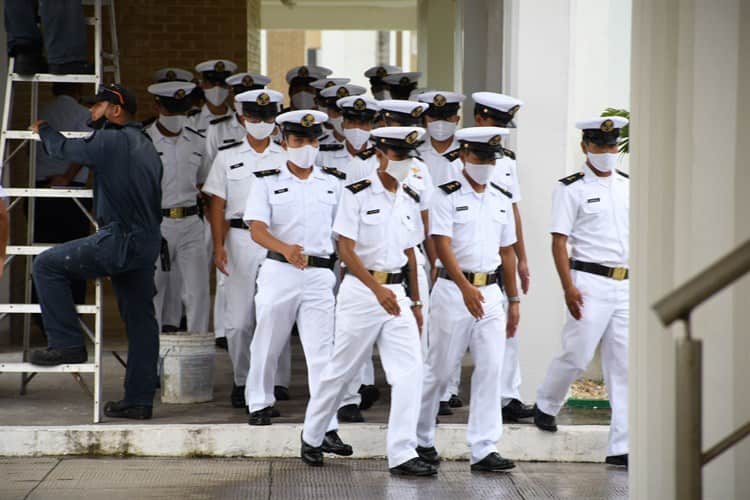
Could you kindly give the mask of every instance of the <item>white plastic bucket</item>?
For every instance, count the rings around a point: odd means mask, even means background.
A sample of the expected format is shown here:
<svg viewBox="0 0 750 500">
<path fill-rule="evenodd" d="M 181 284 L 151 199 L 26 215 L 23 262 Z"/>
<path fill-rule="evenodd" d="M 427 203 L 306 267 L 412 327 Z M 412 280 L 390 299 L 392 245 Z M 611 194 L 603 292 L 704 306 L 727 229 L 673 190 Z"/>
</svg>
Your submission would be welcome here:
<svg viewBox="0 0 750 500">
<path fill-rule="evenodd" d="M 213 333 L 175 332 L 177 333 L 161 333 L 160 338 L 160 359 L 161 402 L 166 403 L 181 404 L 205 402 L 213 400 L 213 392 L 215 365 L 215 339 Z"/>
</svg>

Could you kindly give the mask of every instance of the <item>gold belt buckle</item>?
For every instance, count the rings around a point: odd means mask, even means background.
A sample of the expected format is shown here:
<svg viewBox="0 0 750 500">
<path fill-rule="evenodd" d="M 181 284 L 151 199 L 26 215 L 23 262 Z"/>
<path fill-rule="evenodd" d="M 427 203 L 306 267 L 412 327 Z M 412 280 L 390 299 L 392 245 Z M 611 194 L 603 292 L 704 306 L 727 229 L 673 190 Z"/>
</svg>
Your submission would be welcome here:
<svg viewBox="0 0 750 500">
<path fill-rule="evenodd" d="M 488 281 L 488 273 L 474 273 L 473 278 L 473 283 L 471 283 L 475 286 L 486 286 Z"/>
<path fill-rule="evenodd" d="M 183 216 L 183 208 L 181 207 L 178 207 L 174 208 L 170 208 L 169 211 L 169 218 L 182 218 Z"/>
<path fill-rule="evenodd" d="M 616 267 L 618 268 L 613 268 L 611 275 L 612 279 L 617 280 L 622 280 L 626 279 L 628 273 L 628 269 L 623 267 Z"/>
<path fill-rule="evenodd" d="M 310 265 L 310 256 L 306 255 L 303 255 L 304 259 L 304 262 L 306 267 Z"/>
<path fill-rule="evenodd" d="M 373 271 L 372 274 L 377 283 L 382 284 L 387 284 L 388 278 L 388 274 L 387 272 L 379 271 Z"/>
</svg>

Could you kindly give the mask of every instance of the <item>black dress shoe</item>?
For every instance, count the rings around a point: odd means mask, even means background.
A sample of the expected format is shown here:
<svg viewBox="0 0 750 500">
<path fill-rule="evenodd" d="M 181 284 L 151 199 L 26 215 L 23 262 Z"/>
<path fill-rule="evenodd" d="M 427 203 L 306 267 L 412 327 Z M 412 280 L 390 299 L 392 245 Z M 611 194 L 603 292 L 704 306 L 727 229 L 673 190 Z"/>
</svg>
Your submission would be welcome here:
<svg viewBox="0 0 750 500">
<path fill-rule="evenodd" d="M 433 465 L 427 463 L 419 457 L 415 457 L 395 467 L 390 468 L 390 473 L 395 475 L 414 476 L 431 476 L 437 474 L 437 468 Z"/>
<path fill-rule="evenodd" d="M 534 407 L 531 405 L 526 405 L 516 399 L 512 399 L 511 402 L 502 408 L 502 416 L 504 422 L 516 422 L 520 419 L 530 418 L 534 416 Z"/>
<path fill-rule="evenodd" d="M 365 420 L 359 408 L 356 404 L 351 404 L 341 407 L 337 412 L 337 416 L 339 421 L 352 423 L 360 423 L 365 421 Z"/>
<path fill-rule="evenodd" d="M 16 48 L 15 51 L 14 72 L 24 76 L 28 76 L 40 73 L 44 73 L 47 69 L 47 67 L 42 54 L 41 48 L 35 47 L 27 47 L 25 48 Z"/>
<path fill-rule="evenodd" d="M 173 325 L 165 324 L 163 326 L 162 324 L 161 332 L 164 333 L 175 333 L 179 331 L 177 327 Z"/>
<path fill-rule="evenodd" d="M 420 459 L 425 462 L 429 464 L 438 467 L 441 461 L 441 458 L 438 452 L 434 446 L 430 447 L 425 447 L 417 446 L 416 451 Z"/>
<path fill-rule="evenodd" d="M 308 444 L 301 437 L 301 450 L 300 454 L 302 461 L 311 466 L 323 466 L 323 452 L 322 447 L 315 447 Z"/>
<path fill-rule="evenodd" d="M 556 418 L 552 415 L 547 414 L 542 412 L 535 404 L 533 408 L 534 412 L 534 424 L 540 429 L 544 431 L 553 432 L 557 432 Z"/>
<path fill-rule="evenodd" d="M 245 394 L 245 386 L 238 386 L 233 383 L 233 388 L 230 396 L 230 400 L 232 407 L 237 408 L 242 408 L 246 407 Z"/>
<path fill-rule="evenodd" d="M 215 346 L 226 351 L 228 351 L 228 346 L 226 337 L 219 337 L 215 339 Z"/>
<path fill-rule="evenodd" d="M 252 426 L 262 426 L 271 425 L 271 421 L 272 407 L 267 407 L 257 411 L 251 412 L 248 420 L 248 424 Z"/>
<path fill-rule="evenodd" d="M 455 395 L 457 394 L 452 394 L 448 402 L 450 408 L 458 408 L 463 407 L 463 402 L 459 395 Z"/>
<path fill-rule="evenodd" d="M 361 397 L 361 401 L 358 409 L 365 410 L 371 408 L 373 404 L 379 400 L 380 396 L 380 392 L 378 388 L 374 385 L 361 385 L 358 391 Z"/>
<path fill-rule="evenodd" d="M 474 471 L 494 472 L 501 471 L 506 471 L 515 468 L 515 465 L 513 461 L 502 457 L 496 452 L 492 452 L 480 461 L 471 465 L 471 470 Z"/>
<path fill-rule="evenodd" d="M 89 74 L 93 74 L 94 70 L 93 66 L 87 62 L 83 61 L 76 62 L 72 62 L 60 64 L 49 64 L 49 72 L 53 74 L 60 75 L 74 74 L 78 75 Z"/>
<path fill-rule="evenodd" d="M 623 454 L 619 455 L 607 456 L 605 460 L 606 464 L 618 467 L 623 467 L 628 468 L 628 454 Z"/>
<path fill-rule="evenodd" d="M 36 365 L 45 366 L 54 366 L 64 364 L 74 364 L 85 363 L 87 360 L 87 352 L 84 345 L 79 347 L 63 348 L 57 349 L 53 348 L 39 349 L 33 351 L 30 355 L 29 362 Z"/>
<path fill-rule="evenodd" d="M 274 386 L 274 396 L 277 401 L 285 401 L 290 399 L 289 389 L 286 387 L 276 385 L 278 386 Z"/>
<path fill-rule="evenodd" d="M 325 453 L 330 453 L 341 456 L 351 456 L 353 453 L 353 448 L 349 445 L 344 443 L 338 435 L 336 431 L 333 430 L 326 433 L 320 449 Z"/>
<path fill-rule="evenodd" d="M 152 418 L 152 407 L 150 406 L 133 405 L 122 401 L 110 401 L 105 404 L 104 411 L 105 416 L 113 418 L 122 418 L 143 420 Z"/>
<path fill-rule="evenodd" d="M 446 416 L 453 415 L 453 412 L 450 406 L 448 401 L 440 401 L 439 406 L 438 415 L 441 416 Z"/>
</svg>

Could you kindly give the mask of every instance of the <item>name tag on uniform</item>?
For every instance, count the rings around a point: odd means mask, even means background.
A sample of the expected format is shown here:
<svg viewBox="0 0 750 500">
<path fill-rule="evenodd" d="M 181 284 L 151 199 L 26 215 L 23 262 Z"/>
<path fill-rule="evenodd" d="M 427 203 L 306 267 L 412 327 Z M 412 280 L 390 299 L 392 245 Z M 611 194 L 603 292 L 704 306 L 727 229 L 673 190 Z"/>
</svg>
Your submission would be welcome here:
<svg viewBox="0 0 750 500">
<path fill-rule="evenodd" d="M 587 200 L 587 203 L 591 203 L 600 202 L 600 198 L 598 197 L 596 198 L 592 198 Z"/>
<path fill-rule="evenodd" d="M 327 193 L 330 194 L 334 194 L 334 191 L 332 190 L 328 190 Z"/>
<path fill-rule="evenodd" d="M 234 142 L 234 139 L 227 139 L 223 140 L 223 143 L 229 143 Z"/>
<path fill-rule="evenodd" d="M 244 162 L 240 162 L 229 166 L 230 169 L 232 170 L 243 166 L 244 164 Z"/>
<path fill-rule="evenodd" d="M 460 207 L 456 207 L 456 211 L 458 212 L 462 211 L 466 211 L 470 208 L 467 206 L 458 206 Z"/>
<path fill-rule="evenodd" d="M 193 152 L 192 154 L 200 157 L 204 156 L 202 154 L 197 152 Z"/>
<path fill-rule="evenodd" d="M 274 191 L 274 194 L 279 194 L 284 193 L 288 191 L 288 188 L 283 188 Z"/>
<path fill-rule="evenodd" d="M 378 209 L 374 209 L 366 212 L 367 215 L 376 214 L 380 212 L 380 210 Z"/>
<path fill-rule="evenodd" d="M 500 212 L 502 213 L 506 213 L 506 210 L 505 209 L 501 209 Z"/>
</svg>

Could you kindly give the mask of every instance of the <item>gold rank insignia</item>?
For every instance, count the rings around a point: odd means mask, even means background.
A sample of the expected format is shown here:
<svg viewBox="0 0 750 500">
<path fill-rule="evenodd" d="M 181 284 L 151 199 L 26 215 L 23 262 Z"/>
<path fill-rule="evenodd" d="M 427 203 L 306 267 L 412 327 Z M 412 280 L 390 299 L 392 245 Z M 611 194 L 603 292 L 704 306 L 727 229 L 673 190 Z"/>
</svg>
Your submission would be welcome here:
<svg viewBox="0 0 750 500">
<path fill-rule="evenodd" d="M 173 70 L 168 70 L 165 76 L 168 81 L 172 81 L 176 80 L 177 77 L 176 74 Z"/>
<path fill-rule="evenodd" d="M 256 99 L 256 104 L 260 106 L 265 106 L 269 104 L 271 100 L 270 101 L 270 97 L 266 92 L 259 94 L 257 98 Z"/>
<path fill-rule="evenodd" d="M 446 98 L 442 94 L 438 94 L 434 96 L 433 103 L 436 107 L 440 108 L 445 106 L 447 102 Z"/>
<path fill-rule="evenodd" d="M 417 131 L 413 131 L 407 135 L 405 139 L 404 139 L 406 143 L 411 145 L 412 144 L 416 143 L 418 139 L 418 133 Z"/>
<path fill-rule="evenodd" d="M 297 76 L 300 77 L 308 77 L 309 75 L 309 71 L 307 67 L 306 66 L 302 66 L 298 71 Z"/>
<path fill-rule="evenodd" d="M 508 110 L 508 114 L 509 114 L 512 116 L 514 116 L 520 108 L 520 106 L 518 105 L 516 105 L 514 106 Z"/>
<path fill-rule="evenodd" d="M 599 129 L 603 132 L 611 132 L 614 128 L 614 124 L 612 120 L 610 119 L 606 119 L 608 120 L 603 121 Z"/>
<path fill-rule="evenodd" d="M 217 71 L 221 72 L 225 71 L 225 63 L 222 61 L 217 61 L 214 66 L 214 70 Z"/>
<path fill-rule="evenodd" d="M 367 106 L 366 105 L 365 101 L 362 99 L 357 99 L 353 104 L 353 109 L 357 111 L 361 111 L 365 110 Z"/>
<path fill-rule="evenodd" d="M 346 188 L 355 194 L 367 188 L 372 184 L 370 180 L 365 179 L 346 186 Z"/>
<path fill-rule="evenodd" d="M 413 118 L 418 118 L 422 115 L 423 111 L 422 107 L 418 106 L 419 107 L 414 108 L 411 113 L 410 113 Z"/>
<path fill-rule="evenodd" d="M 342 87 L 339 88 L 336 93 L 337 97 L 341 98 L 346 97 L 350 95 L 348 90 L 347 88 L 342 86 Z"/>
<path fill-rule="evenodd" d="M 250 87 L 254 85 L 254 81 L 252 77 L 250 75 L 246 75 L 242 80 L 242 85 L 245 87 Z"/>
<path fill-rule="evenodd" d="M 381 78 L 382 78 L 388 75 L 386 69 L 381 66 L 376 69 L 376 77 Z"/>
<path fill-rule="evenodd" d="M 330 81 L 325 84 L 325 88 L 328 88 L 336 85 L 336 82 L 334 81 Z"/>
<path fill-rule="evenodd" d="M 399 85 L 409 85 L 411 82 L 409 78 L 410 77 L 404 76 L 402 77 L 401 77 L 399 81 Z"/>
<path fill-rule="evenodd" d="M 494 135 L 488 142 L 488 144 L 491 146 L 496 146 L 500 145 L 501 141 L 501 136 L 499 135 Z"/>
<path fill-rule="evenodd" d="M 311 114 L 306 114 L 301 118 L 300 123 L 302 126 L 307 128 L 313 126 L 315 122 L 315 117 Z"/>
<path fill-rule="evenodd" d="M 442 190 L 447 194 L 450 194 L 454 192 L 460 188 L 462 184 L 458 181 L 453 181 L 437 186 Z"/>
<path fill-rule="evenodd" d="M 173 97 L 176 99 L 181 99 L 185 98 L 186 94 L 185 90 L 181 88 L 182 89 L 179 89 L 175 92 Z"/>
</svg>

